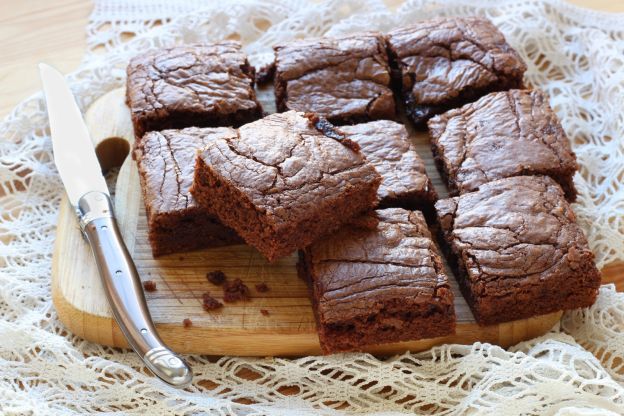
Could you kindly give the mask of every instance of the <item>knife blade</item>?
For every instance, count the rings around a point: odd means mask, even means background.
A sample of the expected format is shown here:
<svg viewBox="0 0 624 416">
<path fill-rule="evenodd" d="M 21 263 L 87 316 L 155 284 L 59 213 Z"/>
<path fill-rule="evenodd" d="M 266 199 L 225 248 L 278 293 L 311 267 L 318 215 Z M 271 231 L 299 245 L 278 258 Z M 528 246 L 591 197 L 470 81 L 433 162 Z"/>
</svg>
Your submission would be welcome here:
<svg viewBox="0 0 624 416">
<path fill-rule="evenodd" d="M 95 191 L 110 195 L 100 168 L 99 163 L 85 122 L 70 90 L 66 84 L 63 76 L 53 68 L 45 64 L 40 64 L 40 72 L 43 83 L 46 100 L 52 140 L 54 160 L 72 206 L 77 207 L 79 198 L 91 191 Z"/>
<path fill-rule="evenodd" d="M 70 202 L 76 212 L 83 235 L 90 244 L 113 315 L 130 345 L 154 374 L 167 383 L 175 387 L 186 387 L 192 381 L 192 373 L 186 362 L 166 347 L 158 335 L 151 318 L 142 288 L 141 281 L 133 261 L 124 243 L 115 218 L 109 192 L 86 125 L 73 95 L 62 74 L 47 64 L 40 64 L 39 68 L 46 100 L 55 162 Z"/>
</svg>

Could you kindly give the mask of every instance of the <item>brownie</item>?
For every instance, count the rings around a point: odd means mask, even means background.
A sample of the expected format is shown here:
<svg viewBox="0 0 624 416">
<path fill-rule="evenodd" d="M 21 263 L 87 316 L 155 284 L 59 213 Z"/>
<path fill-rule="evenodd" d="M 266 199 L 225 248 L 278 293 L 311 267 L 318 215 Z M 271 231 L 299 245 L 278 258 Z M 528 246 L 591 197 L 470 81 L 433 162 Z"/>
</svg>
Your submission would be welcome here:
<svg viewBox="0 0 624 416">
<path fill-rule="evenodd" d="M 474 102 L 432 118 L 428 122 L 434 158 L 442 176 L 446 180 L 451 196 L 476 190 L 483 184 L 493 180 L 520 175 L 549 175 L 563 187 L 568 200 L 574 201 L 576 197 L 573 177 L 577 169 L 576 157 L 557 117 L 550 107 L 547 99 L 541 91 L 511 90 L 504 92 L 491 93 Z"/>
<path fill-rule="evenodd" d="M 490 92 L 522 87 L 526 66 L 519 55 L 506 41 L 502 33 L 487 19 L 479 17 L 453 17 L 451 18 L 436 18 L 392 31 L 386 37 L 391 63 L 397 74 L 397 83 L 400 87 L 408 116 L 417 125 L 424 123 L 431 116 L 461 105 Z"/>
<path fill-rule="evenodd" d="M 414 145 L 411 141 L 405 128 L 402 124 L 387 120 L 380 120 L 367 123 L 340 127 L 340 130 L 359 145 L 362 152 L 373 165 L 382 178 L 378 193 L 380 201 L 379 208 L 394 207 L 402 207 L 408 209 L 418 209 L 433 212 L 433 205 L 437 199 L 437 194 L 426 171 L 424 162 L 417 153 Z"/>
<path fill-rule="evenodd" d="M 375 206 L 377 202 L 377 192 L 381 178 L 374 168 L 356 148 L 355 144 L 343 137 L 341 132 L 330 129 L 331 125 L 304 113 L 291 111 L 269 115 L 264 119 L 242 126 L 238 131 L 238 138 L 226 137 L 215 140 L 199 153 L 192 192 L 199 203 L 205 206 L 225 224 L 233 228 L 249 244 L 255 247 L 270 261 L 289 254 L 298 248 L 303 248 L 322 236 L 330 233 L 358 214 Z"/>
<path fill-rule="evenodd" d="M 130 108 L 135 134 L 138 141 L 147 131 L 194 126 L 200 127 L 237 126 L 254 120 L 262 116 L 262 110 L 254 91 L 254 69 L 249 63 L 238 42 L 225 41 L 216 44 L 171 47 L 147 52 L 132 59 L 127 67 L 127 80 L 126 101 Z"/>
<path fill-rule="evenodd" d="M 395 115 L 395 106 L 391 83 L 390 70 L 383 37 L 377 33 L 360 33 L 360 34 L 337 38 L 321 38 L 301 40 L 274 47 L 275 53 L 275 73 L 274 80 L 277 111 L 295 110 L 316 113 L 337 124 L 354 123 L 383 118 L 393 119 Z"/>
<path fill-rule="evenodd" d="M 203 147 L 218 138 L 236 137 L 235 129 L 220 127 L 222 128 L 188 128 L 181 130 L 166 130 L 159 132 L 148 132 L 137 146 L 134 152 L 137 163 L 147 217 L 148 235 L 154 257 L 172 253 L 188 251 L 202 248 L 243 243 L 234 231 L 222 225 L 216 217 L 198 205 L 189 191 L 192 183 L 197 149 Z"/>
<path fill-rule="evenodd" d="M 455 318 L 453 297 L 444 268 L 422 213 L 398 208 L 389 208 L 365 214 L 330 237 L 316 242 L 300 252 L 300 264 L 298 269 L 310 285 L 320 343 L 323 353 L 329 353 L 361 349 L 366 346 L 384 343 L 430 338 L 452 334 L 455 329 Z"/>
<path fill-rule="evenodd" d="M 562 310 L 589 306 L 595 301 L 601 278 L 586 239 L 560 186 L 548 176 L 518 176 L 498 180 L 485 184 L 478 191 L 436 202 L 438 217 L 451 262 L 463 293 L 479 324 L 486 325 L 526 318 Z"/>
</svg>

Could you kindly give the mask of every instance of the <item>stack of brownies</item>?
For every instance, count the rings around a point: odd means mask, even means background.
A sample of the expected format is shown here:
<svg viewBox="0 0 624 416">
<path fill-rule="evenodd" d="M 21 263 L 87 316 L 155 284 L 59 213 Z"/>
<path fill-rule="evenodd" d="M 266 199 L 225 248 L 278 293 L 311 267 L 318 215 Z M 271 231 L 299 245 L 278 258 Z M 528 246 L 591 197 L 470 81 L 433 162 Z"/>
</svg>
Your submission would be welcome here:
<svg viewBox="0 0 624 416">
<path fill-rule="evenodd" d="M 273 68 L 277 113 L 265 116 L 254 92 L 255 72 L 236 42 L 162 49 L 133 58 L 128 67 L 127 96 L 136 135 L 134 156 L 137 161 L 148 220 L 149 236 L 154 256 L 228 244 L 250 243 L 271 262 L 299 250 L 299 273 L 309 282 L 321 346 L 325 353 L 360 349 L 368 345 L 449 335 L 455 331 L 455 313 L 448 278 L 428 224 L 436 229 L 462 290 L 479 324 L 491 324 L 593 304 L 601 279 L 585 237 L 569 204 L 577 197 L 572 178 L 577 169 L 575 156 L 556 116 L 541 91 L 522 89 L 526 66 L 492 23 L 480 17 L 434 19 L 384 34 L 362 33 L 340 38 L 309 39 L 276 46 Z M 404 125 L 397 123 L 397 108 L 403 108 L 416 127 L 428 125 L 434 159 L 452 197 L 440 201 Z"/>
</svg>

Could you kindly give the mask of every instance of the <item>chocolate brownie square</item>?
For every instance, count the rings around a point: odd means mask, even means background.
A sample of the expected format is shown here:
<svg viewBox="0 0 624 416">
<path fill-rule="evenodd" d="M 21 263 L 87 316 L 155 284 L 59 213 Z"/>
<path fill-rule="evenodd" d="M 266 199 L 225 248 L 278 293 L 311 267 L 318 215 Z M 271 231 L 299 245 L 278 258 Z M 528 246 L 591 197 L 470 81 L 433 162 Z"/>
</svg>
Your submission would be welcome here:
<svg viewBox="0 0 624 416">
<path fill-rule="evenodd" d="M 374 207 L 377 202 L 377 192 L 381 179 L 373 167 L 357 149 L 357 145 L 345 137 L 326 121 L 303 113 L 290 111 L 270 115 L 264 119 L 242 126 L 238 131 L 238 138 L 228 137 L 215 140 L 199 153 L 192 192 L 196 199 L 219 218 L 225 224 L 233 228 L 249 244 L 255 247 L 270 261 L 289 254 L 334 231 L 354 216 Z"/>
<path fill-rule="evenodd" d="M 490 181 L 512 176 L 529 175 L 548 175 L 561 185 L 569 201 L 575 201 L 577 193 L 573 181 L 577 166 L 575 155 L 557 117 L 550 107 L 543 93 L 536 90 L 511 90 L 504 92 L 491 93 L 472 103 L 430 119 L 428 123 L 434 157 L 439 170 L 453 196 L 478 189 L 481 185 Z"/>
<path fill-rule="evenodd" d="M 419 209 L 426 211 L 433 212 L 433 205 L 437 199 L 437 194 L 426 172 L 425 165 L 411 141 L 404 125 L 388 120 L 379 120 L 366 123 L 340 127 L 340 131 L 344 132 L 348 137 L 359 145 L 362 152 L 373 165 L 382 178 L 378 193 L 380 199 L 379 208 L 398 207 L 409 209 Z"/>
<path fill-rule="evenodd" d="M 154 257 L 172 253 L 188 251 L 202 248 L 243 243 L 233 230 L 221 224 L 217 218 L 198 205 L 189 191 L 193 180 L 196 153 L 198 149 L 219 138 L 236 138 L 236 130 L 229 128 L 188 128 L 181 130 L 164 130 L 160 132 L 148 132 L 137 146 L 134 152 L 137 163 L 147 216 L 148 234 Z"/>
<path fill-rule="evenodd" d="M 562 310 L 589 306 L 595 301 L 601 278 L 585 236 L 576 222 L 576 218 L 559 185 L 547 176 L 518 176 L 485 183 L 478 191 L 436 202 L 438 218 L 461 289 L 479 324 L 486 325 L 526 318 Z"/>
<path fill-rule="evenodd" d="M 225 41 L 219 43 L 204 45 L 180 46 L 149 51 L 132 59 L 127 68 L 127 81 L 126 100 L 129 105 L 136 138 L 140 139 L 147 131 L 194 126 L 200 127 L 237 126 L 262 117 L 262 110 L 254 91 L 254 69 L 249 63 L 238 42 Z"/>
<path fill-rule="evenodd" d="M 454 17 L 432 19 L 392 31 L 386 36 L 391 63 L 396 70 L 400 79 L 401 89 L 408 116 L 417 125 L 424 123 L 431 116 L 474 100 L 487 93 L 522 87 L 526 66 L 519 55 L 506 41 L 502 33 L 487 19 L 479 17 Z"/>
<path fill-rule="evenodd" d="M 354 123 L 383 118 L 393 119 L 395 115 L 395 106 L 391 83 L 390 71 L 383 37 L 377 33 L 363 33 L 339 38 L 322 38 L 301 40 L 274 47 L 275 53 L 275 88 L 276 104 L 278 111 L 292 110 L 316 113 L 337 124 Z"/>
<path fill-rule="evenodd" d="M 453 298 L 441 259 L 433 242 L 423 215 L 418 211 L 409 211 L 398 208 L 390 208 L 366 214 L 341 229 L 331 237 L 315 242 L 300 253 L 299 271 L 310 284 L 320 343 L 324 353 L 353 350 L 358 350 L 368 345 L 430 338 L 452 334 L 455 329 L 455 318 Z"/>
</svg>

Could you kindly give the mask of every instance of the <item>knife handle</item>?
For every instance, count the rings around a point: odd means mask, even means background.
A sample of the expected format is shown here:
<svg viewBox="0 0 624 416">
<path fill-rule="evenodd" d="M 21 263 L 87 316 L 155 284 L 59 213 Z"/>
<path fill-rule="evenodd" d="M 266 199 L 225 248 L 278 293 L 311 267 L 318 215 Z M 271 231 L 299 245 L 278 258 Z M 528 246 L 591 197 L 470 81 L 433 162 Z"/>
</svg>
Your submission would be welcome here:
<svg viewBox="0 0 624 416">
<path fill-rule="evenodd" d="M 157 334 L 149 312 L 138 273 L 134 263 L 124 243 L 115 218 L 110 198 L 107 194 L 94 191 L 86 194 L 79 199 L 77 210 L 81 228 L 92 249 L 112 312 L 123 333 L 131 346 L 153 373 L 171 386 L 183 388 L 190 384 L 192 377 L 191 370 L 185 362 L 165 346 Z"/>
</svg>

